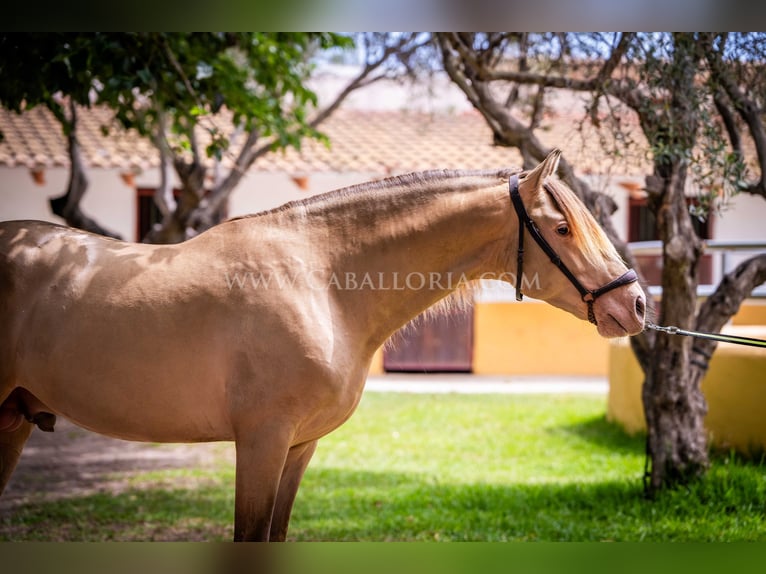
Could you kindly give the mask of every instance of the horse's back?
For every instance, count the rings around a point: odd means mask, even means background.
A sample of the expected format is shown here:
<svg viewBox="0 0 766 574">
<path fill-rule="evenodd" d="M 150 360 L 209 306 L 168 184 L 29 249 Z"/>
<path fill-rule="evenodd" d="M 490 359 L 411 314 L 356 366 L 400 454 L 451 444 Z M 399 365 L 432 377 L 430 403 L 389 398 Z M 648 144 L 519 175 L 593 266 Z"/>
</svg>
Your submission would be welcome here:
<svg viewBox="0 0 766 574">
<path fill-rule="evenodd" d="M 60 275 L 55 279 L 57 265 L 68 259 L 73 261 L 72 252 L 78 250 L 77 244 L 89 234 L 49 222 L 26 220 L 0 222 L 0 393 L 5 392 L 5 386 L 17 371 L 17 357 L 21 338 L 25 330 L 25 326 L 38 302 L 46 300 L 42 292 L 51 289 L 64 272 L 63 268 L 59 269 Z M 27 335 L 31 337 L 39 335 L 27 329 Z M 69 270 L 76 265 L 70 263 Z"/>
<path fill-rule="evenodd" d="M 27 309 L 24 301 L 34 300 L 34 284 L 28 279 L 38 274 L 40 255 L 46 242 L 65 232 L 67 228 L 55 224 L 39 221 L 0 221 L 0 354 L 9 353 L 14 346 L 11 339 L 18 327 L 17 322 Z M 10 361 L 4 360 L 0 364 L 7 366 Z"/>
<path fill-rule="evenodd" d="M 24 319 L 36 295 L 34 284 L 28 279 L 36 274 L 37 267 L 35 261 L 46 236 L 49 237 L 64 230 L 63 226 L 37 221 L 0 221 L 0 410 L 8 411 L 8 405 L 3 403 L 17 383 L 18 375 L 17 352 Z"/>
<path fill-rule="evenodd" d="M 264 378 L 269 364 L 285 378 L 288 371 L 305 372 L 308 368 L 301 357 L 328 354 L 317 350 L 317 340 L 333 339 L 325 333 L 317 333 L 316 324 L 332 325 L 325 317 L 301 315 L 306 309 L 325 308 L 318 303 L 290 304 L 295 295 L 288 289 L 259 289 L 231 284 L 232 269 L 248 269 L 266 256 L 269 265 L 282 254 L 277 240 L 263 241 L 257 248 L 243 249 L 239 230 L 255 223 L 249 220 L 237 225 L 225 225 L 179 245 L 146 245 L 117 241 L 55 225 L 38 222 L 12 222 L 0 224 L 0 271 L 2 319 L 0 360 L 7 365 L 0 394 L 20 385 L 58 413 L 87 428 L 122 438 L 161 441 L 231 440 L 227 389 L 233 380 L 245 379 L 253 401 L 271 410 L 266 394 L 276 402 L 289 400 L 278 395 L 295 391 L 268 385 Z M 258 226 L 258 237 L 285 236 L 286 232 Z M 307 332 L 307 342 L 294 337 Z M 303 295 L 319 297 L 319 293 L 308 291 Z"/>
<path fill-rule="evenodd" d="M 16 321 L 28 315 L 33 305 L 46 299 L 40 293 L 54 291 L 71 282 L 71 278 L 81 274 L 92 258 L 89 245 L 110 240 L 88 233 L 49 222 L 31 221 L 0 221 L 0 309 L 4 331 L 14 327 Z"/>
<path fill-rule="evenodd" d="M 204 251 L 189 253 L 177 246 L 153 246 L 123 242 L 53 224 L 31 221 L 0 223 L 0 397 L 15 387 L 23 387 L 58 412 L 87 427 L 127 438 L 142 438 L 141 425 L 132 433 L 123 431 L 134 421 L 153 422 L 167 417 L 168 406 L 190 403 L 208 410 L 215 402 L 207 385 L 220 365 L 204 360 L 202 338 L 193 328 L 198 323 L 214 328 L 199 317 L 215 314 L 214 299 L 199 285 L 204 279 L 191 268 L 187 279 L 181 274 L 195 258 L 204 259 Z M 167 430 L 169 438 L 185 439 L 182 421 Z M 164 412 L 155 412 L 144 407 L 153 395 Z M 192 405 L 185 412 L 195 412 Z"/>
<path fill-rule="evenodd" d="M 74 269 L 77 265 L 86 263 L 88 246 L 104 242 L 122 243 L 100 236 L 53 223 L 29 220 L 30 221 L 10 221 L 0 222 L 0 268 L 6 281 L 15 279 L 19 282 L 22 277 L 37 276 L 43 268 L 51 269 L 65 264 L 65 269 Z M 28 289 L 31 285 L 23 285 L 24 289 Z"/>
</svg>

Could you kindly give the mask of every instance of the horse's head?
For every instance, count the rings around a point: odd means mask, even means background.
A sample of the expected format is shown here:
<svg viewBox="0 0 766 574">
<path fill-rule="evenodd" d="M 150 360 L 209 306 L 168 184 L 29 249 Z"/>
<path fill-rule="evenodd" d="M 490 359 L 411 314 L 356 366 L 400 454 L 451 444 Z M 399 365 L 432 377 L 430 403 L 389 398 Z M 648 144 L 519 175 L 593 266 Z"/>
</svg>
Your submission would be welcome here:
<svg viewBox="0 0 766 574">
<path fill-rule="evenodd" d="M 614 337 L 637 334 L 643 330 L 645 313 L 645 294 L 593 216 L 571 189 L 555 176 L 561 151 L 555 150 L 533 170 L 519 174 L 518 181 L 512 180 L 511 187 L 518 186 L 518 196 L 515 204 L 520 226 L 524 227 L 523 273 L 518 274 L 517 287 L 528 295 L 545 301 L 578 317 L 596 323 L 599 334 L 605 337 Z M 557 255 L 560 260 L 558 264 L 553 261 Z"/>
</svg>

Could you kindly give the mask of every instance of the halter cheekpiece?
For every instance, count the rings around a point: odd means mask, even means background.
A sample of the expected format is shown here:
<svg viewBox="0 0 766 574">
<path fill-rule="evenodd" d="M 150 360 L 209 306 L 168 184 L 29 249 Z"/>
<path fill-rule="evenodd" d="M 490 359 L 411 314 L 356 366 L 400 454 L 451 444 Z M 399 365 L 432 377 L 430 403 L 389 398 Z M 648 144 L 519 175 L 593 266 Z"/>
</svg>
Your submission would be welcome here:
<svg viewBox="0 0 766 574">
<path fill-rule="evenodd" d="M 527 229 L 532 237 L 550 259 L 553 264 L 564 274 L 579 292 L 582 299 L 588 306 L 588 320 L 595 325 L 597 324 L 593 307 L 594 301 L 600 296 L 614 289 L 637 281 L 637 276 L 634 270 L 630 269 L 618 278 L 595 290 L 586 289 L 582 284 L 567 267 L 541 233 L 525 208 L 519 193 L 519 175 L 512 175 L 509 180 L 510 196 L 519 220 L 516 284 L 516 298 L 519 302 L 524 298 L 521 290 L 523 271 L 524 243 L 524 230 Z"/>
</svg>

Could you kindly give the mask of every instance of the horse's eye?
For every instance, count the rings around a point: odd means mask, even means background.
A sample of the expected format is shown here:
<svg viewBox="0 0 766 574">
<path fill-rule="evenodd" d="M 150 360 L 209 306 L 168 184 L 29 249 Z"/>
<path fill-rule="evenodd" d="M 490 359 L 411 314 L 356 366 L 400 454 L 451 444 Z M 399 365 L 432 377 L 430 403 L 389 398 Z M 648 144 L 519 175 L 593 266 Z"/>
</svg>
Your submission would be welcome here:
<svg viewBox="0 0 766 574">
<path fill-rule="evenodd" d="M 568 235 L 570 232 L 568 225 L 564 224 L 562 224 L 557 227 L 556 231 L 559 235 L 564 236 Z"/>
</svg>

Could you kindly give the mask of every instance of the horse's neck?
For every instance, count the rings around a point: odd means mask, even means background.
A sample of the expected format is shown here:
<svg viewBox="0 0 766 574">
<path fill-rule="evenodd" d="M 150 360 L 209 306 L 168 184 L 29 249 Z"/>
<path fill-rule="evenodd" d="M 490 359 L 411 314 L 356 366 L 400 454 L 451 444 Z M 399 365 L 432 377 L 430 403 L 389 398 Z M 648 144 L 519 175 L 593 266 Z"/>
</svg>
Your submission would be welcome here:
<svg viewBox="0 0 766 574">
<path fill-rule="evenodd" d="M 336 275 L 332 288 L 342 292 L 337 294 L 359 331 L 356 336 L 370 341 L 373 346 L 381 344 L 391 333 L 422 311 L 460 287 L 462 281 L 475 279 L 484 273 L 497 270 L 507 259 L 507 238 L 514 237 L 515 218 L 511 217 L 506 180 L 496 174 L 491 176 L 474 174 L 435 181 L 421 181 L 414 190 L 402 187 L 386 188 L 325 208 L 318 206 L 320 219 L 325 225 L 318 228 L 318 233 L 327 244 L 325 252 L 331 260 L 326 262 Z"/>
</svg>

